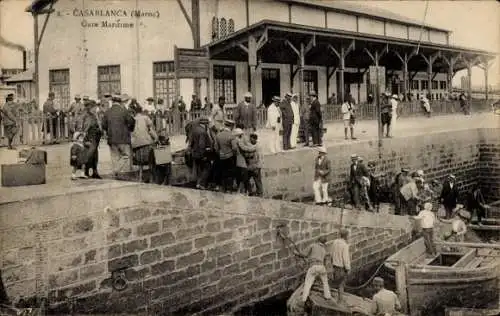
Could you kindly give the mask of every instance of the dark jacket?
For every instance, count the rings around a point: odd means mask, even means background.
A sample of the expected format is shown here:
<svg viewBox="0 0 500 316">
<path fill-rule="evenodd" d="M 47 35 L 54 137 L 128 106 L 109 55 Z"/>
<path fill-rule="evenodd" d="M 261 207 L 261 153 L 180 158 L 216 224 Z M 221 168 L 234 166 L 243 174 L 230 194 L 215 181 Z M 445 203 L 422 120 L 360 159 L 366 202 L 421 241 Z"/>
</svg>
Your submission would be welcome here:
<svg viewBox="0 0 500 316">
<path fill-rule="evenodd" d="M 232 141 L 234 137 L 231 131 L 227 129 L 223 129 L 223 130 L 219 132 L 216 136 L 216 141 L 218 146 L 218 150 L 219 158 L 222 159 L 226 159 L 230 158 L 234 156 L 234 154 L 232 146 Z"/>
<path fill-rule="evenodd" d="M 330 182 L 331 178 L 331 163 L 327 156 L 325 156 L 321 162 L 320 164 L 319 162 L 319 158 L 318 156 L 315 160 L 315 171 L 314 180 L 316 180 L 321 179 L 323 183 L 327 183 Z"/>
<path fill-rule="evenodd" d="M 309 120 L 310 124 L 316 125 L 320 125 L 322 121 L 322 118 L 321 105 L 317 99 L 311 103 L 310 114 Z"/>
<path fill-rule="evenodd" d="M 114 103 L 112 107 L 105 112 L 102 123 L 102 128 L 106 131 L 107 135 L 108 145 L 126 144 L 131 144 L 131 133 L 135 127 L 135 120 L 133 116 L 122 106 L 120 104 Z"/>
<path fill-rule="evenodd" d="M 2 120 L 4 126 L 7 126 L 16 125 L 16 119 L 15 112 L 14 110 L 15 106 L 14 102 L 10 101 L 6 102 L 2 108 L 0 108 L 0 117 Z"/>
<path fill-rule="evenodd" d="M 441 192 L 440 198 L 442 202 L 443 205 L 447 207 L 454 208 L 456 207 L 459 194 L 458 188 L 456 183 L 453 184 L 453 188 L 450 187 L 450 183 L 448 181 L 444 183 L 443 188 Z"/>
<path fill-rule="evenodd" d="M 256 107 L 252 104 L 247 105 L 246 106 L 244 102 L 240 102 L 237 106 L 233 111 L 233 118 L 235 122 L 236 126 L 241 125 L 243 129 L 251 128 L 256 129 L 257 119 L 257 111 Z"/>
<path fill-rule="evenodd" d="M 356 170 L 354 170 L 354 166 L 355 165 L 351 164 L 350 169 L 350 183 L 352 184 L 356 184 L 360 185 L 361 184 L 361 180 L 362 176 L 369 177 L 369 173 L 368 170 L 364 164 L 360 163 L 358 163 L 356 167 Z"/>
<path fill-rule="evenodd" d="M 57 113 L 57 111 L 54 106 L 54 101 L 49 99 L 48 100 L 47 99 L 43 105 L 43 113 L 47 114 L 56 115 Z"/>
<path fill-rule="evenodd" d="M 85 138 L 84 141 L 87 142 L 87 141 L 94 142 L 99 142 L 102 135 L 102 134 L 97 116 L 92 113 L 85 113 L 83 118 L 82 129 L 85 134 Z"/>
<path fill-rule="evenodd" d="M 210 137 L 208 128 L 200 124 L 193 124 L 190 131 L 189 146 L 193 158 L 196 159 L 208 158 L 208 154 L 213 150 L 214 146 L 213 140 Z"/>
<path fill-rule="evenodd" d="M 293 124 L 294 120 L 294 116 L 291 104 L 287 99 L 284 99 L 281 103 L 280 101 L 280 106 L 282 122 L 285 124 Z"/>
</svg>

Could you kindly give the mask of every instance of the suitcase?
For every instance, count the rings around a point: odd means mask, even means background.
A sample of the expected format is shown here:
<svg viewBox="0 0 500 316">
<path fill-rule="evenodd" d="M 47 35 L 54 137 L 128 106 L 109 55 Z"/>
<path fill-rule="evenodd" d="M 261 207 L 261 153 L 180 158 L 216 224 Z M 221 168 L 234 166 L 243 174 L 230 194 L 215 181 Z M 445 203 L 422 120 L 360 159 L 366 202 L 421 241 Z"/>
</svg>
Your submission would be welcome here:
<svg viewBox="0 0 500 316">
<path fill-rule="evenodd" d="M 22 163 L 20 164 L 7 164 L 1 165 L 1 182 L 2 186 L 6 187 L 10 187 L 31 185 L 46 184 L 46 168 L 45 164 L 30 164 Z"/>
<path fill-rule="evenodd" d="M 20 150 L 19 154 L 19 158 L 23 159 L 27 164 L 47 164 L 47 152 L 42 150 L 36 149 L 34 146 L 33 148 Z"/>
</svg>

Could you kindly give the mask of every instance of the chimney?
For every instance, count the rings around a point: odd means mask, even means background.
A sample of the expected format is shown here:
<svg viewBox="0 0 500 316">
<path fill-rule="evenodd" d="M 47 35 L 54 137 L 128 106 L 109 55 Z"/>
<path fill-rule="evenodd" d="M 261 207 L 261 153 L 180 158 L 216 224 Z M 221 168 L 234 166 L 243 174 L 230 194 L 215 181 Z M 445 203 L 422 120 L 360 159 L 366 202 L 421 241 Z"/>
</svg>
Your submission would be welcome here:
<svg viewBox="0 0 500 316">
<path fill-rule="evenodd" d="M 27 69 L 27 52 L 25 49 L 22 51 L 23 65 L 23 71 L 26 71 Z"/>
</svg>

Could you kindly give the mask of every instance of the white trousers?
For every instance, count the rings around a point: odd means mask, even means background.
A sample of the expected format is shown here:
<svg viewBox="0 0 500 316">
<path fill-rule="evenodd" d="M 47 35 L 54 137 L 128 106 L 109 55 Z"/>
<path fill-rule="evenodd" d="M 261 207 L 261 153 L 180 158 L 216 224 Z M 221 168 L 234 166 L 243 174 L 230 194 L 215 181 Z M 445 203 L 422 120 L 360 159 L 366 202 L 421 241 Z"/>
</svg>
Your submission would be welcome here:
<svg viewBox="0 0 500 316">
<path fill-rule="evenodd" d="M 308 270 L 306 274 L 304 286 L 302 296 L 302 302 L 306 302 L 310 292 L 310 290 L 316 278 L 319 276 L 323 284 L 324 297 L 327 299 L 331 299 L 331 294 L 328 282 L 327 273 L 326 269 L 324 265 L 312 265 Z"/>
<path fill-rule="evenodd" d="M 328 195 L 328 182 L 323 182 L 319 179 L 320 180 L 315 180 L 313 183 L 313 187 L 315 202 L 318 203 L 323 203 L 331 201 Z"/>
<path fill-rule="evenodd" d="M 394 132 L 396 128 L 397 119 L 396 115 L 397 117 L 397 113 L 396 111 L 392 111 L 391 128 L 391 134 L 394 135 Z"/>
<path fill-rule="evenodd" d="M 277 128 L 274 130 L 270 129 L 270 135 L 268 144 L 270 153 L 273 154 L 281 151 L 282 150 L 281 143 L 281 138 L 282 138 L 279 133 L 279 129 Z"/>
<path fill-rule="evenodd" d="M 299 129 L 299 124 L 293 124 L 292 126 L 290 140 L 290 144 L 292 148 L 296 147 L 297 145 L 297 141 Z"/>
</svg>

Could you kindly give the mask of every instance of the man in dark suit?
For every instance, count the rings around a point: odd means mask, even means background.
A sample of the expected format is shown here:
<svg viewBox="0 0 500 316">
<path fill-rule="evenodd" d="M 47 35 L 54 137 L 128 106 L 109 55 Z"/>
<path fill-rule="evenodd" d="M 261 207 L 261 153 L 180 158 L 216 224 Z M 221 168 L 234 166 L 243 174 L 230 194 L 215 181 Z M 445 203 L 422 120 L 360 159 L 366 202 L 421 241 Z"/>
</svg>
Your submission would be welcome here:
<svg viewBox="0 0 500 316">
<path fill-rule="evenodd" d="M 189 145 L 191 151 L 191 155 L 194 161 L 194 167 L 196 170 L 196 188 L 201 189 L 207 189 L 208 181 L 210 175 L 212 162 L 211 161 L 215 146 L 215 140 L 210 132 L 208 125 L 210 121 L 205 117 L 201 117 L 197 123 L 193 124 L 192 128 L 190 132 Z"/>
<path fill-rule="evenodd" d="M 252 94 L 248 91 L 244 96 L 244 101 L 240 102 L 237 106 L 233 111 L 233 117 L 236 126 L 238 126 L 244 130 L 248 132 L 252 132 L 256 131 L 257 119 L 257 111 L 256 107 L 252 103 Z"/>
<path fill-rule="evenodd" d="M 350 155 L 351 156 L 350 177 L 349 184 L 350 182 L 350 188 L 352 203 L 355 208 L 360 208 L 360 193 L 362 185 L 362 177 L 369 177 L 369 173 L 368 170 L 364 164 L 360 163 L 357 154 Z"/>
<path fill-rule="evenodd" d="M 287 150 L 291 149 L 291 136 L 292 126 L 294 122 L 294 116 L 291 104 L 292 93 L 286 92 L 284 100 L 280 104 L 283 132 L 283 150 Z"/>
<path fill-rule="evenodd" d="M 111 108 L 104 113 L 102 124 L 102 129 L 106 131 L 108 144 L 110 148 L 113 171 L 115 178 L 119 177 L 121 173 L 125 173 L 130 172 L 132 164 L 131 152 L 131 134 L 135 127 L 135 120 L 131 113 L 121 104 L 126 98 L 120 95 L 116 95 L 112 97 L 113 104 Z"/>
<path fill-rule="evenodd" d="M 446 212 L 447 219 L 450 219 L 453 215 L 453 210 L 456 208 L 459 194 L 459 191 L 455 181 L 456 179 L 454 175 L 450 174 L 444 184 L 440 196 L 440 200 L 444 207 Z"/>
<path fill-rule="evenodd" d="M 311 99 L 310 114 L 309 120 L 310 128 L 311 133 L 313 142 L 313 146 L 322 146 L 322 118 L 321 105 L 318 100 L 316 92 L 312 91 L 310 94 Z"/>
</svg>

